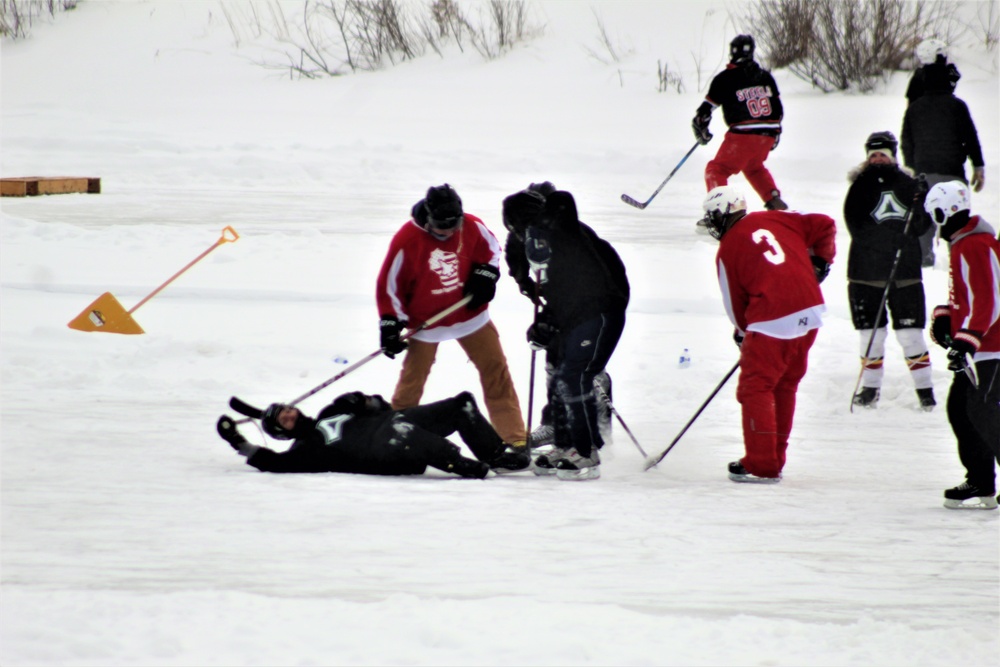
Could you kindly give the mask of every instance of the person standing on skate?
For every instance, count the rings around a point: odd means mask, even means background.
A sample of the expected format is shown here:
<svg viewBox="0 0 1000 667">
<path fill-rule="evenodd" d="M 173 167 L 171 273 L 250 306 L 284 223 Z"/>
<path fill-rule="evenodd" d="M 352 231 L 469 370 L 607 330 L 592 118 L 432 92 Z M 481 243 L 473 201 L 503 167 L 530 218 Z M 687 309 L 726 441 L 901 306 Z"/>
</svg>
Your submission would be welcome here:
<svg viewBox="0 0 1000 667">
<path fill-rule="evenodd" d="M 770 172 L 764 164 L 771 151 L 777 147 L 780 138 L 783 109 L 777 84 L 771 74 L 754 60 L 755 43 L 751 35 L 737 35 L 730 44 L 730 61 L 726 68 L 713 78 L 705 99 L 698 108 L 692 123 L 695 136 L 704 146 L 714 137 L 708 129 L 713 109 L 721 106 L 725 122 L 729 128 L 715 157 L 706 165 L 705 178 L 707 191 L 728 184 L 729 177 L 741 172 L 769 210 L 784 210 L 788 208 Z M 699 232 L 705 228 L 699 221 Z"/>
<path fill-rule="evenodd" d="M 741 403 L 745 457 L 728 465 L 729 478 L 736 482 L 776 483 L 780 480 L 793 421 L 797 388 L 807 369 L 809 351 L 815 340 L 825 306 L 819 283 L 826 277 L 835 254 L 835 223 L 828 215 L 781 211 L 748 212 L 744 196 L 731 186 L 720 186 L 710 191 L 704 201 L 705 221 L 711 235 L 721 241 L 715 262 L 726 311 L 735 328 L 734 337 L 741 350 L 737 400 Z"/>
</svg>

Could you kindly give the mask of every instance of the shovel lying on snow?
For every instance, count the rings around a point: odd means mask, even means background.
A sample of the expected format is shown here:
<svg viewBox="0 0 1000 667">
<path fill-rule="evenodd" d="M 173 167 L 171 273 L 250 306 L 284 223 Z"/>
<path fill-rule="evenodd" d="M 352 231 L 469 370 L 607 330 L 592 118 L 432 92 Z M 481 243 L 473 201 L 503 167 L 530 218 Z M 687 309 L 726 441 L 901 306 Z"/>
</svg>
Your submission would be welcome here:
<svg viewBox="0 0 1000 667">
<path fill-rule="evenodd" d="M 144 330 L 130 315 L 177 278 L 219 246 L 227 242 L 235 242 L 240 237 L 230 225 L 223 229 L 221 237 L 210 247 L 163 283 L 132 308 L 128 312 L 110 292 L 106 292 L 100 296 L 67 325 L 71 328 L 87 332 L 101 332 L 125 334 L 143 334 Z"/>
</svg>

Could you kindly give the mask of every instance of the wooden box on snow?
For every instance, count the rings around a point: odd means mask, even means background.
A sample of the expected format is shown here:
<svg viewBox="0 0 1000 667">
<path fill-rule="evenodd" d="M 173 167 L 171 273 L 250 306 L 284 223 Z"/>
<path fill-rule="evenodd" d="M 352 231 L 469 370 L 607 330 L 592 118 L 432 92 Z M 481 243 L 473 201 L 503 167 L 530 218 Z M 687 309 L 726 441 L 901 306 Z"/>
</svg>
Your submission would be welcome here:
<svg viewBox="0 0 1000 667">
<path fill-rule="evenodd" d="M 24 177 L 22 178 L 0 178 L 0 195 L 20 197 L 48 194 L 73 193 L 101 193 L 100 178 L 78 177 Z"/>
</svg>

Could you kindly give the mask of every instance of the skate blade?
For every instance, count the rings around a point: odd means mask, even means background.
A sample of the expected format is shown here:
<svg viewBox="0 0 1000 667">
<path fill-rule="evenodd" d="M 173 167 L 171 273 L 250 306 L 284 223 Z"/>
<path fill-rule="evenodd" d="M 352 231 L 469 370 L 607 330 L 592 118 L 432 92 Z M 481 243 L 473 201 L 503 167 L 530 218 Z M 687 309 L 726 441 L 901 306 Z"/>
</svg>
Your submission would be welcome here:
<svg viewBox="0 0 1000 667">
<path fill-rule="evenodd" d="M 753 475 L 740 475 L 729 473 L 729 479 L 735 482 L 740 483 L 767 484 L 776 484 L 780 482 L 781 478 L 758 477 Z"/>
<path fill-rule="evenodd" d="M 593 467 L 578 469 L 557 469 L 556 472 L 558 479 L 566 481 L 583 481 L 597 479 L 600 477 L 600 466 L 593 466 Z"/>
<path fill-rule="evenodd" d="M 944 507 L 949 509 L 964 510 L 990 510 L 997 509 L 998 505 L 996 498 L 992 496 L 986 496 L 984 497 L 975 497 L 964 500 L 945 499 L 944 503 Z"/>
</svg>

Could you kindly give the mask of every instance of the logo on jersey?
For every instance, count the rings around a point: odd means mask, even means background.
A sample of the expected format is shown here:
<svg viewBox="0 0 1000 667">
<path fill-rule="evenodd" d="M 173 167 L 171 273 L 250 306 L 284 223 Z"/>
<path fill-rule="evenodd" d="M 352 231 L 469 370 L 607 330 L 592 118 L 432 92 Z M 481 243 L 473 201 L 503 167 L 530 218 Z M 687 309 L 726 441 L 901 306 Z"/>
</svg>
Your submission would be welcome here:
<svg viewBox="0 0 1000 667">
<path fill-rule="evenodd" d="M 433 290 L 434 293 L 442 293 L 451 291 L 459 286 L 459 260 L 457 255 L 453 252 L 446 251 L 439 249 L 434 249 L 430 254 L 428 262 L 430 268 L 440 279 L 443 289 L 439 290 Z"/>
<path fill-rule="evenodd" d="M 892 191 L 883 191 L 881 195 L 879 202 L 870 214 L 877 224 L 881 224 L 888 221 L 895 220 L 905 220 L 909 209 L 899 202 Z"/>
</svg>

